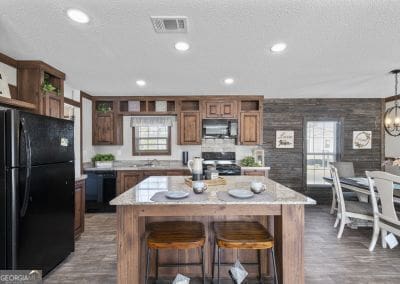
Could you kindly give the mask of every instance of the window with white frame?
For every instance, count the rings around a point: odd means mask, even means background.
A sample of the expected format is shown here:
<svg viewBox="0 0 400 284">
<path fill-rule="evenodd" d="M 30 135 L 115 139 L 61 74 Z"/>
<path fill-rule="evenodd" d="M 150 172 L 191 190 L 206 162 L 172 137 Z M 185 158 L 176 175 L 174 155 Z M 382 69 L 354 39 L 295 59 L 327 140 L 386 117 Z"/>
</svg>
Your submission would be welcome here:
<svg viewBox="0 0 400 284">
<path fill-rule="evenodd" d="M 171 126 L 138 126 L 132 128 L 132 133 L 133 151 L 133 155 L 171 155 Z"/>
<path fill-rule="evenodd" d="M 307 151 L 306 155 L 307 185 L 322 185 L 326 184 L 322 177 L 330 177 L 329 167 L 329 163 L 336 161 L 338 153 L 338 121 L 307 121 Z"/>
</svg>

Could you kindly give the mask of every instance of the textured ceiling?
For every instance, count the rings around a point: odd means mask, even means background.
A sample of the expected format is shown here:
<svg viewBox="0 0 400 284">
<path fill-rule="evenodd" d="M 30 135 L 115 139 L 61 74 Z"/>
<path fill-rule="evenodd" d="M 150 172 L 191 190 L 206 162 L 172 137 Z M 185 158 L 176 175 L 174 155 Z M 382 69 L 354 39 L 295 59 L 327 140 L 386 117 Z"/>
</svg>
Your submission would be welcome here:
<svg viewBox="0 0 400 284">
<path fill-rule="evenodd" d="M 234 94 L 263 95 L 270 98 L 317 97 L 387 97 L 393 94 L 393 78 L 387 72 L 400 66 L 400 1 L 374 0 L 313 0 L 306 1 L 262 0 L 258 1 L 244 0 L 160 0 L 70 0 L 0 0 L 0 51 L 17 59 L 40 59 L 64 71 L 67 75 L 67 82 L 75 88 L 82 89 L 93 95 L 197 95 Z M 151 15 L 180 15 L 188 17 L 190 31 L 186 34 L 158 34 L 154 32 L 150 19 Z M 80 8 L 90 16 L 91 22 L 87 25 L 79 25 L 69 20 L 66 16 L 67 8 Z M 270 54 L 269 49 L 272 44 L 282 40 L 289 46 L 282 55 Z M 191 49 L 183 54 L 174 49 L 174 42 L 182 40 L 190 43 Z M 235 77 L 235 84 L 225 87 L 221 81 L 226 77 Z M 140 88 L 134 83 L 138 79 L 144 79 L 148 82 L 146 88 Z"/>
</svg>

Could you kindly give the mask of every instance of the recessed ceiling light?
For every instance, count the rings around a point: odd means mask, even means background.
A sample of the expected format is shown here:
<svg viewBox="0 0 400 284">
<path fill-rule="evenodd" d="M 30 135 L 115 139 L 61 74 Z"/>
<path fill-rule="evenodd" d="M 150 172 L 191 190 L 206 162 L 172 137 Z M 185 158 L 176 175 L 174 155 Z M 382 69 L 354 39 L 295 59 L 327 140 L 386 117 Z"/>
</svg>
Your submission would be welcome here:
<svg viewBox="0 0 400 284">
<path fill-rule="evenodd" d="M 224 80 L 224 84 L 229 85 L 233 84 L 234 83 L 234 79 L 232 78 L 225 78 Z"/>
<path fill-rule="evenodd" d="M 287 46 L 286 43 L 281 42 L 281 43 L 274 44 L 271 48 L 271 51 L 275 53 L 279 53 L 285 50 Z"/>
<path fill-rule="evenodd" d="M 184 42 L 178 42 L 175 44 L 175 48 L 180 51 L 187 51 L 190 47 L 188 43 Z"/>
<path fill-rule="evenodd" d="M 136 83 L 139 87 L 144 87 L 146 85 L 146 81 L 142 80 L 137 80 Z"/>
<path fill-rule="evenodd" d="M 74 21 L 80 23 L 84 24 L 89 22 L 89 17 L 87 14 L 80 10 L 76 9 L 68 9 L 67 12 L 68 17 Z"/>
</svg>

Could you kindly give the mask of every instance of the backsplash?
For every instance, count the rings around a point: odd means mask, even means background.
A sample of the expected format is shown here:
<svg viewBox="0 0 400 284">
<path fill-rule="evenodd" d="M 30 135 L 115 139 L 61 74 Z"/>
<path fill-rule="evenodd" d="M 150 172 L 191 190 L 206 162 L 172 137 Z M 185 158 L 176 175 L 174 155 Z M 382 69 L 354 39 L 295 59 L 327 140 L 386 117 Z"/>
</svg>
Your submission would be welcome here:
<svg viewBox="0 0 400 284">
<path fill-rule="evenodd" d="M 173 123 L 171 130 L 171 143 L 172 147 L 171 151 L 171 155 L 151 156 L 132 156 L 132 129 L 130 126 L 130 117 L 126 116 L 123 119 L 123 145 L 111 146 L 93 146 L 94 154 L 101 153 L 111 153 L 115 156 L 117 160 L 144 160 L 148 159 L 169 160 L 182 160 L 182 151 L 188 151 L 189 155 L 189 160 L 196 156 L 200 156 L 202 151 L 213 152 L 227 152 L 229 151 L 236 152 L 236 156 L 237 160 L 241 160 L 242 158 L 251 154 L 254 147 L 250 146 L 243 146 L 235 145 L 233 139 L 203 139 L 202 145 L 177 145 L 177 122 Z M 83 161 L 88 162 L 89 160 Z"/>
</svg>

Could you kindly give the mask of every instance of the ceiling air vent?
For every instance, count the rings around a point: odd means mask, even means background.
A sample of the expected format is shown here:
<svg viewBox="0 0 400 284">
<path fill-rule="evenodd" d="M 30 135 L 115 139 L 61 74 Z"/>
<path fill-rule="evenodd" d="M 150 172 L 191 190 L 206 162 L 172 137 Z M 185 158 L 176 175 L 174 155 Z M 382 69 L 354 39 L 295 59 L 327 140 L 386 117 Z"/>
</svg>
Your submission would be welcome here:
<svg viewBox="0 0 400 284">
<path fill-rule="evenodd" d="M 186 33 L 187 31 L 187 17 L 183 16 L 151 16 L 151 20 L 154 28 L 157 33 Z"/>
</svg>

